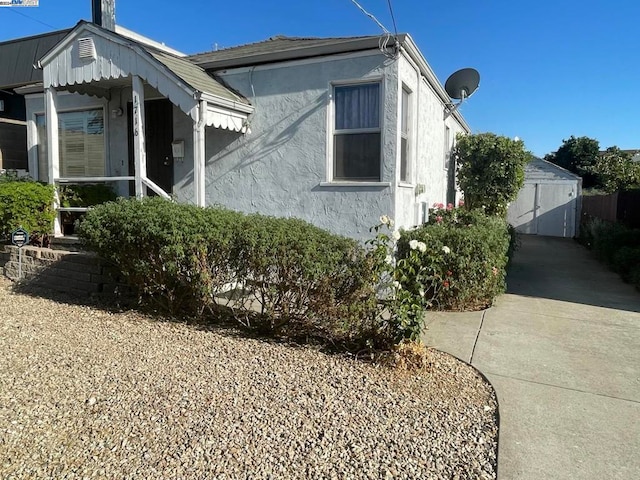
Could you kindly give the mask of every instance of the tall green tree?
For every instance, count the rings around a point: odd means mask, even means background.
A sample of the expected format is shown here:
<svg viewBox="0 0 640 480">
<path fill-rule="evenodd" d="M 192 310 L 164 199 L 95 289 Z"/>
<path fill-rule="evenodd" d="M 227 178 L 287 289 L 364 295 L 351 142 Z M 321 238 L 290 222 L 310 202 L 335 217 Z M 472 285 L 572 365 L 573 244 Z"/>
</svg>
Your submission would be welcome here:
<svg viewBox="0 0 640 480">
<path fill-rule="evenodd" d="M 598 159 L 600 147 L 597 140 L 585 136 L 581 137 L 572 136 L 567 140 L 563 140 L 563 143 L 557 151 L 546 155 L 544 159 L 551 162 L 576 174 L 583 178 L 583 187 L 588 188 L 596 186 L 597 179 L 593 169 Z"/>
<path fill-rule="evenodd" d="M 524 143 L 520 140 L 516 140 L 490 133 L 459 136 L 454 152 L 457 166 L 458 184 L 464 193 L 465 207 L 469 209 L 482 208 L 490 215 L 506 216 L 508 204 L 515 199 L 524 182 L 524 167 L 532 157 L 531 153 L 525 150 Z"/>
</svg>

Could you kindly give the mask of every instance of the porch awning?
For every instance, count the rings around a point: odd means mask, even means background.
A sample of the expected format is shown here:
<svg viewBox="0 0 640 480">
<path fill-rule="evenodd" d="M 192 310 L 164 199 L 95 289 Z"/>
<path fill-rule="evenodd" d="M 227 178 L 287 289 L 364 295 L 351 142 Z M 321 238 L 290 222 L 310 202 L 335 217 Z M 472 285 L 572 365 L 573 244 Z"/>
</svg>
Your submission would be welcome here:
<svg viewBox="0 0 640 480">
<path fill-rule="evenodd" d="M 239 132 L 245 132 L 247 116 L 254 111 L 248 100 L 225 86 L 202 69 L 185 58 L 148 46 L 117 33 L 82 20 L 71 32 L 43 57 L 39 62 L 44 71 L 43 80 L 44 88 L 59 88 L 95 96 L 108 97 L 111 88 L 129 85 L 133 76 L 138 76 L 166 97 L 194 120 L 199 120 L 198 108 L 204 100 L 207 106 L 204 119 L 206 125 Z"/>
</svg>

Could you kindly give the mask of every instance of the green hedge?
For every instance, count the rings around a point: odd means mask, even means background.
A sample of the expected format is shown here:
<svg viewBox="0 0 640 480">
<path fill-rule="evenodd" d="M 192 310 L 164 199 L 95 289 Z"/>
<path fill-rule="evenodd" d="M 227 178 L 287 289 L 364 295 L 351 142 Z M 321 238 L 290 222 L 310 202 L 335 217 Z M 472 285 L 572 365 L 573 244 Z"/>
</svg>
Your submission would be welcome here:
<svg viewBox="0 0 640 480">
<path fill-rule="evenodd" d="M 411 240 L 422 242 L 427 246 L 423 261 L 429 264 L 434 273 L 434 282 L 428 288 L 425 297 L 432 298 L 432 307 L 436 309 L 459 310 L 471 310 L 483 308 L 491 305 L 495 297 L 505 290 L 506 267 L 512 239 L 512 235 L 507 223 L 499 217 L 488 217 L 479 211 L 465 211 L 461 209 L 437 208 L 430 214 L 430 222 L 416 229 L 404 232 L 398 244 L 398 259 L 408 258 Z M 410 282 L 406 282 L 408 288 L 416 288 Z"/>
<path fill-rule="evenodd" d="M 369 260 L 364 249 L 355 241 L 329 233 L 300 220 L 273 218 L 260 215 L 246 215 L 221 208 L 204 208 L 174 203 L 158 198 L 140 200 L 123 199 L 98 206 L 87 213 L 79 228 L 79 235 L 87 247 L 115 264 L 138 292 L 142 300 L 165 313 L 199 315 L 229 307 L 236 317 L 246 324 L 271 329 L 285 328 L 312 330 L 317 333 L 347 342 L 378 335 L 375 317 L 376 299 L 371 279 Z"/>
<path fill-rule="evenodd" d="M 10 237 L 11 232 L 21 226 L 29 232 L 30 236 L 43 238 L 52 232 L 55 213 L 53 209 L 53 186 L 31 181 L 8 179 L 0 180 L 0 237 L 5 239 Z"/>
<path fill-rule="evenodd" d="M 621 278 L 625 281 L 640 287 L 640 229 L 629 228 L 621 224 L 604 221 L 596 218 L 585 218 L 582 223 L 581 228 L 580 242 L 592 250 L 598 259 L 609 265 L 612 270 L 620 274 Z"/>
</svg>

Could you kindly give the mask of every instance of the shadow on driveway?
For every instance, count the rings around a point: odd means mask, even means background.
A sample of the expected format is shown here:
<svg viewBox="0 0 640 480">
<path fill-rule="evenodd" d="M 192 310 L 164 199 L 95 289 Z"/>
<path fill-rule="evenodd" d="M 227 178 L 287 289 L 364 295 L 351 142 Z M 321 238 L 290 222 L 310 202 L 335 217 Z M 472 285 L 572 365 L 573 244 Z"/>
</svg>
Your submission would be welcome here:
<svg viewBox="0 0 640 480">
<path fill-rule="evenodd" d="M 635 312 L 640 312 L 640 293 L 632 286 L 623 282 L 617 274 L 609 270 L 607 266 L 601 263 L 584 247 L 571 239 L 525 235 L 519 235 L 519 247 L 516 251 L 507 276 L 507 293 L 538 298 L 544 298 L 569 302 Z"/>
</svg>

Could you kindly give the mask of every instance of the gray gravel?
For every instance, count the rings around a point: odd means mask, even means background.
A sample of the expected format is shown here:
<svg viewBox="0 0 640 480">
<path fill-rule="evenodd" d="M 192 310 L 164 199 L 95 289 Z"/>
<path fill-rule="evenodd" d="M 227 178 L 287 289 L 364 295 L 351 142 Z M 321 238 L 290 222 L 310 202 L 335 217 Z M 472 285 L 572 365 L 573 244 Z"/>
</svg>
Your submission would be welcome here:
<svg viewBox="0 0 640 480">
<path fill-rule="evenodd" d="M 450 479 L 495 479 L 497 425 L 494 392 L 473 369 L 445 354 L 430 350 L 430 368 L 420 373 L 404 373 L 336 355 L 326 355 L 313 348 L 282 345 L 176 323 L 157 321 L 134 312 L 118 313 L 12 293 L 6 280 L 0 279 L 0 479 L 50 478 L 257 479 L 380 479 L 391 478 Z"/>
</svg>

